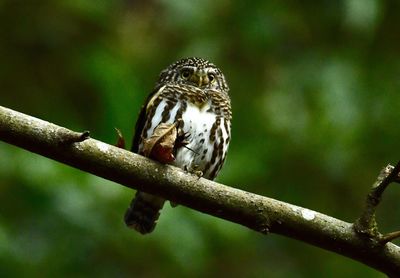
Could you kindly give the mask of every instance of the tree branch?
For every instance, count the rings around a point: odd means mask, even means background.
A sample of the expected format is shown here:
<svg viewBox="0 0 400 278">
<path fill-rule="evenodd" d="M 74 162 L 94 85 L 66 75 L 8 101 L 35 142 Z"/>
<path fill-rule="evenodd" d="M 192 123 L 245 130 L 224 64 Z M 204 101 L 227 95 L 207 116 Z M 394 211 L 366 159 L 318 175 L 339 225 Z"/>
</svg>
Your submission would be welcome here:
<svg viewBox="0 0 400 278">
<path fill-rule="evenodd" d="M 372 240 L 377 241 L 377 244 L 384 244 L 399 237 L 400 232 L 393 232 L 386 235 L 381 235 L 378 230 L 378 226 L 376 220 L 376 210 L 382 199 L 382 195 L 389 185 L 394 182 L 398 182 L 400 169 L 400 161 L 394 166 L 388 165 L 382 169 L 366 198 L 365 207 L 361 215 L 354 224 L 354 228 L 356 232 L 363 236 L 370 238 Z"/>
<path fill-rule="evenodd" d="M 87 137 L 88 133 L 77 133 L 67 129 L 0 106 L 0 140 L 39 154 L 128 187 L 151 193 L 202 212 L 240 224 L 254 230 L 265 234 L 269 232 L 291 237 L 354 259 L 385 273 L 392 277 L 397 277 L 400 272 L 400 248 L 392 243 L 379 244 L 355 231 L 352 224 L 334 218 L 314 211 L 230 187 L 195 176 L 187 174 L 180 169 L 167 165 L 163 165 L 146 158 L 130 152 Z"/>
</svg>

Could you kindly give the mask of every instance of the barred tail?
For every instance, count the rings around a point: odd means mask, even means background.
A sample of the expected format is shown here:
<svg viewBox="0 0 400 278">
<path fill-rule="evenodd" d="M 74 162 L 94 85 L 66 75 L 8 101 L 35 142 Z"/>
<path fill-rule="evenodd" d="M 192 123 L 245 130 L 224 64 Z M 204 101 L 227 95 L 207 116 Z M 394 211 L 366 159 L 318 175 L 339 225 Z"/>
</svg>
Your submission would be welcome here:
<svg viewBox="0 0 400 278">
<path fill-rule="evenodd" d="M 143 234 L 151 233 L 155 227 L 160 214 L 160 210 L 161 210 L 164 204 L 165 200 L 159 197 L 153 195 L 138 191 L 135 196 L 125 214 L 124 220 L 127 226 Z"/>
</svg>

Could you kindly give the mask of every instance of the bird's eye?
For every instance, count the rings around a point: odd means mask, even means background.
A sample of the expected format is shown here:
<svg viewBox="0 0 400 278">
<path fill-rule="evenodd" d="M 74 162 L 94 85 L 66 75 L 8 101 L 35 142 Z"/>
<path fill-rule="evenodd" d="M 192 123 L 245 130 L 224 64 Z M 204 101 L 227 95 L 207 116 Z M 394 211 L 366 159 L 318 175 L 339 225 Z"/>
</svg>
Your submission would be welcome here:
<svg viewBox="0 0 400 278">
<path fill-rule="evenodd" d="M 185 79 L 189 79 L 189 78 L 191 75 L 191 71 L 187 69 L 184 69 L 181 73 L 181 77 Z"/>
<path fill-rule="evenodd" d="M 209 82 L 212 83 L 215 81 L 215 75 L 213 73 L 209 73 L 208 76 Z"/>
</svg>

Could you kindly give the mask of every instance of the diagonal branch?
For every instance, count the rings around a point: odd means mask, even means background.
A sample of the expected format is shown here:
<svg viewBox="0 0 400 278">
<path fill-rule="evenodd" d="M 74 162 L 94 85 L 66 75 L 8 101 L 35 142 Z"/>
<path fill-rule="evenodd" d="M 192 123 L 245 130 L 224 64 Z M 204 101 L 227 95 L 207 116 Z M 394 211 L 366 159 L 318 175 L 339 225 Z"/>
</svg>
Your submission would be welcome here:
<svg viewBox="0 0 400 278">
<path fill-rule="evenodd" d="M 383 235 L 378 231 L 378 225 L 376 219 L 376 210 L 382 199 L 382 196 L 384 192 L 389 185 L 394 182 L 398 182 L 399 178 L 400 166 L 400 161 L 394 166 L 388 165 L 382 169 L 376 181 L 373 185 L 369 193 L 366 198 L 365 207 L 361 215 L 354 224 L 355 231 L 361 235 L 369 238 L 369 240 L 374 241 L 378 244 L 385 244 L 390 241 L 396 239 L 400 237 L 400 231 L 393 232 Z"/>
<path fill-rule="evenodd" d="M 39 154 L 115 182 L 125 186 L 161 196 L 172 201 L 202 212 L 240 224 L 254 230 L 265 234 L 269 232 L 291 237 L 354 259 L 394 277 L 400 272 L 400 247 L 390 243 L 383 245 L 376 245 L 354 231 L 352 224 L 314 211 L 230 187 L 188 174 L 177 168 L 157 163 L 151 160 L 127 151 L 90 138 L 82 141 L 87 137 L 87 133 L 77 133 L 67 129 L 0 106 L 0 140 Z"/>
</svg>

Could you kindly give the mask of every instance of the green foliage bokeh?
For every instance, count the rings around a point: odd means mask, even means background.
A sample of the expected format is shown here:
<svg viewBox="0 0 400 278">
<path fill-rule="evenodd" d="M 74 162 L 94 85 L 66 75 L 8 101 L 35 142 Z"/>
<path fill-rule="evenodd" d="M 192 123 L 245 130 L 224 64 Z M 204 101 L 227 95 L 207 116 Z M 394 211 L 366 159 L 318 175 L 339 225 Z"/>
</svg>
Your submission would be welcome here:
<svg viewBox="0 0 400 278">
<path fill-rule="evenodd" d="M 6 0 L 0 2 L 0 104 L 75 130 L 90 130 L 93 137 L 111 143 L 116 141 L 115 126 L 130 140 L 139 108 L 152 88 L 160 70 L 177 59 L 188 56 L 199 56 L 211 60 L 223 70 L 230 84 L 233 113 L 233 135 L 227 162 L 219 178 L 223 183 L 319 211 L 350 222 L 358 217 L 368 190 L 382 166 L 400 159 L 398 148 L 400 130 L 398 122 L 400 107 L 400 42 L 398 12 L 400 5 L 397 1 L 371 0 L 315 1 L 202 1 L 162 1 Z M 126 228 L 121 220 L 134 191 L 5 144 L 0 142 L 0 277 L 26 276 L 175 277 L 322 277 L 382 277 L 377 272 L 347 258 L 277 235 L 264 236 L 237 225 L 180 206 L 173 209 L 168 205 L 164 208 L 155 233 L 144 237 Z M 379 223 L 383 233 L 399 229 L 399 189 L 389 188 L 379 212 Z"/>
</svg>

